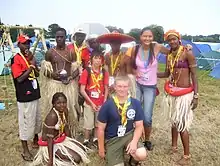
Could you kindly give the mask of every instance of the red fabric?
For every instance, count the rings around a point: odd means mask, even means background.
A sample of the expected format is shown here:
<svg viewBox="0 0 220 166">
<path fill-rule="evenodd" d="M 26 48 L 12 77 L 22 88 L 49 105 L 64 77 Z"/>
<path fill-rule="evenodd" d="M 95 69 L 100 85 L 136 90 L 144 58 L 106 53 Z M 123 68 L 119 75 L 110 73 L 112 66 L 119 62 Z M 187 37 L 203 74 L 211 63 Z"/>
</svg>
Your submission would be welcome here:
<svg viewBox="0 0 220 166">
<path fill-rule="evenodd" d="M 164 90 L 170 95 L 176 97 L 184 95 L 190 93 L 194 90 L 193 86 L 192 84 L 189 88 L 177 90 L 178 91 L 173 91 L 171 87 L 170 89 L 170 83 L 171 82 L 167 81 L 164 86 Z"/>
<path fill-rule="evenodd" d="M 112 41 L 115 40 L 113 41 L 118 41 L 122 43 L 125 43 L 134 41 L 136 40 L 132 37 L 128 35 L 117 33 L 111 33 L 109 34 L 105 34 L 101 35 L 96 39 L 99 43 L 108 44 Z"/>
<path fill-rule="evenodd" d="M 156 95 L 157 97 L 160 93 L 159 89 L 157 87 L 156 89 Z"/>
<path fill-rule="evenodd" d="M 53 140 L 53 144 L 55 144 L 60 143 L 64 141 L 66 137 L 65 133 L 64 132 L 61 136 Z M 38 141 L 38 145 L 41 146 L 48 146 L 48 142 L 47 141 L 43 141 L 41 136 Z"/>
<path fill-rule="evenodd" d="M 24 60 L 20 55 L 20 54 L 17 53 L 14 57 L 14 61 L 12 65 L 11 66 L 11 67 L 13 78 L 17 78 L 23 74 L 27 69 L 28 71 L 28 66 L 26 64 Z"/>
<path fill-rule="evenodd" d="M 18 43 L 25 43 L 26 41 L 30 41 L 31 42 L 30 38 L 28 36 L 24 35 L 20 35 L 17 40 Z"/>
<path fill-rule="evenodd" d="M 83 68 L 84 68 L 88 67 L 90 59 L 90 52 L 88 48 L 84 48 L 82 51 L 81 57 L 83 64 Z M 71 50 L 74 49 L 74 45 L 73 44 L 69 44 L 68 46 L 67 44 L 67 48 Z"/>
<path fill-rule="evenodd" d="M 104 85 L 108 85 L 109 83 L 109 76 L 108 72 L 105 72 L 104 75 L 104 81 L 102 80 L 99 81 L 100 85 L 100 89 L 101 93 L 99 97 L 99 98 L 95 99 L 97 98 L 91 98 L 90 93 L 93 91 L 97 91 L 97 87 L 96 87 L 92 89 L 89 88 L 95 84 L 93 82 L 91 76 L 88 78 L 88 73 L 86 69 L 84 69 L 80 77 L 79 83 L 83 85 L 86 85 L 86 88 L 85 89 L 88 95 L 94 104 L 98 106 L 102 105 L 104 101 Z M 95 73 L 96 78 L 97 77 L 99 73 Z M 90 102 L 86 101 L 87 104 L 90 104 L 88 103 Z M 89 85 L 87 84 L 89 81 Z M 86 80 L 89 79 L 88 81 Z"/>
</svg>

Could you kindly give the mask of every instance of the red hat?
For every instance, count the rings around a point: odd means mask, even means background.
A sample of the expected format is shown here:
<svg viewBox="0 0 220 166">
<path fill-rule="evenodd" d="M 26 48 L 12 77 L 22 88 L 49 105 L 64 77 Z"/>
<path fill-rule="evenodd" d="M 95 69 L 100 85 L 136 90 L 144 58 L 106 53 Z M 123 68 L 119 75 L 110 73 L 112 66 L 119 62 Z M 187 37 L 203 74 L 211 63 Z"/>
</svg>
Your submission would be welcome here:
<svg viewBox="0 0 220 166">
<path fill-rule="evenodd" d="M 24 42 L 28 41 L 32 42 L 28 36 L 24 35 L 20 35 L 17 40 L 18 43 L 26 43 Z"/>
<path fill-rule="evenodd" d="M 119 41 L 121 43 L 127 43 L 135 40 L 134 38 L 128 35 L 122 34 L 114 31 L 113 33 L 100 35 L 96 40 L 100 43 L 107 44 L 111 43 L 113 41 Z"/>
</svg>

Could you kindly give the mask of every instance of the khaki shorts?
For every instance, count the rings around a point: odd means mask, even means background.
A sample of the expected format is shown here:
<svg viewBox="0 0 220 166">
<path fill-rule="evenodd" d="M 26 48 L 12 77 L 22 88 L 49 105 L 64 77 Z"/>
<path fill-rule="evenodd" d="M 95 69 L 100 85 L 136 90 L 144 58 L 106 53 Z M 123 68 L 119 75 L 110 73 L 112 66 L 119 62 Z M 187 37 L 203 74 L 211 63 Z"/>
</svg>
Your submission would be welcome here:
<svg viewBox="0 0 220 166">
<path fill-rule="evenodd" d="M 107 166 L 113 166 L 120 163 L 124 163 L 124 157 L 125 151 L 127 147 L 127 146 L 131 141 L 133 138 L 133 131 L 131 131 L 127 133 L 122 137 L 116 137 L 111 139 L 106 142 L 106 162 Z M 138 148 L 144 147 L 143 143 L 139 141 L 138 144 Z"/>
<path fill-rule="evenodd" d="M 85 103 L 84 104 L 84 126 L 83 128 L 88 130 L 92 130 L 96 125 L 97 122 L 98 112 L 94 112 L 91 106 Z"/>
</svg>

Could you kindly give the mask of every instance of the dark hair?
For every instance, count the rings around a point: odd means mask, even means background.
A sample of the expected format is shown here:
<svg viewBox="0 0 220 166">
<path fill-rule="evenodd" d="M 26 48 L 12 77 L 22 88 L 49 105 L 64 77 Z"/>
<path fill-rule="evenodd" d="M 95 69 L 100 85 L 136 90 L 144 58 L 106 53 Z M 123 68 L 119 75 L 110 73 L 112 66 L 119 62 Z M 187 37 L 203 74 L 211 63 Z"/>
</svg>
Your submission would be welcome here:
<svg viewBox="0 0 220 166">
<path fill-rule="evenodd" d="M 149 52 L 150 50 L 149 59 L 148 57 L 149 62 L 148 60 L 148 66 L 149 64 L 149 63 L 153 63 L 154 58 L 155 60 L 154 50 L 154 46 L 155 44 L 154 43 L 150 43 Z M 140 37 L 145 31 L 151 31 L 154 37 L 154 35 L 153 30 L 151 28 L 147 27 L 146 27 L 142 29 L 140 33 Z M 136 62 L 136 58 L 138 50 L 136 50 L 135 53 L 133 61 L 133 68 L 136 69 L 137 69 Z M 138 49 L 141 47 L 136 47 L 136 49 Z"/>
<path fill-rule="evenodd" d="M 53 95 L 52 100 L 52 104 L 56 104 L 55 103 L 58 99 L 59 97 L 63 97 L 67 102 L 67 98 L 63 92 L 57 92 Z"/>
<path fill-rule="evenodd" d="M 67 33 L 65 29 L 60 27 L 56 29 L 56 33 L 59 31 L 64 32 L 64 33 L 66 37 Z"/>
<path fill-rule="evenodd" d="M 97 50 L 93 50 L 91 53 L 91 57 L 90 55 L 91 61 L 94 56 L 103 56 L 103 52 L 99 49 Z"/>
</svg>

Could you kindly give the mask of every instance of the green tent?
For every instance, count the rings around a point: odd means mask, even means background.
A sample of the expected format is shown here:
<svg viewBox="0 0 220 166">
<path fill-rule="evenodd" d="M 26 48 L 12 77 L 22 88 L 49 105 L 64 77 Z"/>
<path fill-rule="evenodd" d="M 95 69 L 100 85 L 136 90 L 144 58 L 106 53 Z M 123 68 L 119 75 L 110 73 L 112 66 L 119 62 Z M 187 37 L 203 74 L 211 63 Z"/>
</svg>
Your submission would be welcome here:
<svg viewBox="0 0 220 166">
<path fill-rule="evenodd" d="M 215 51 L 211 51 L 206 53 L 202 53 L 196 58 L 197 60 L 197 64 L 200 69 L 205 70 L 212 70 L 215 65 L 219 62 L 220 62 L 220 52 Z"/>
</svg>

